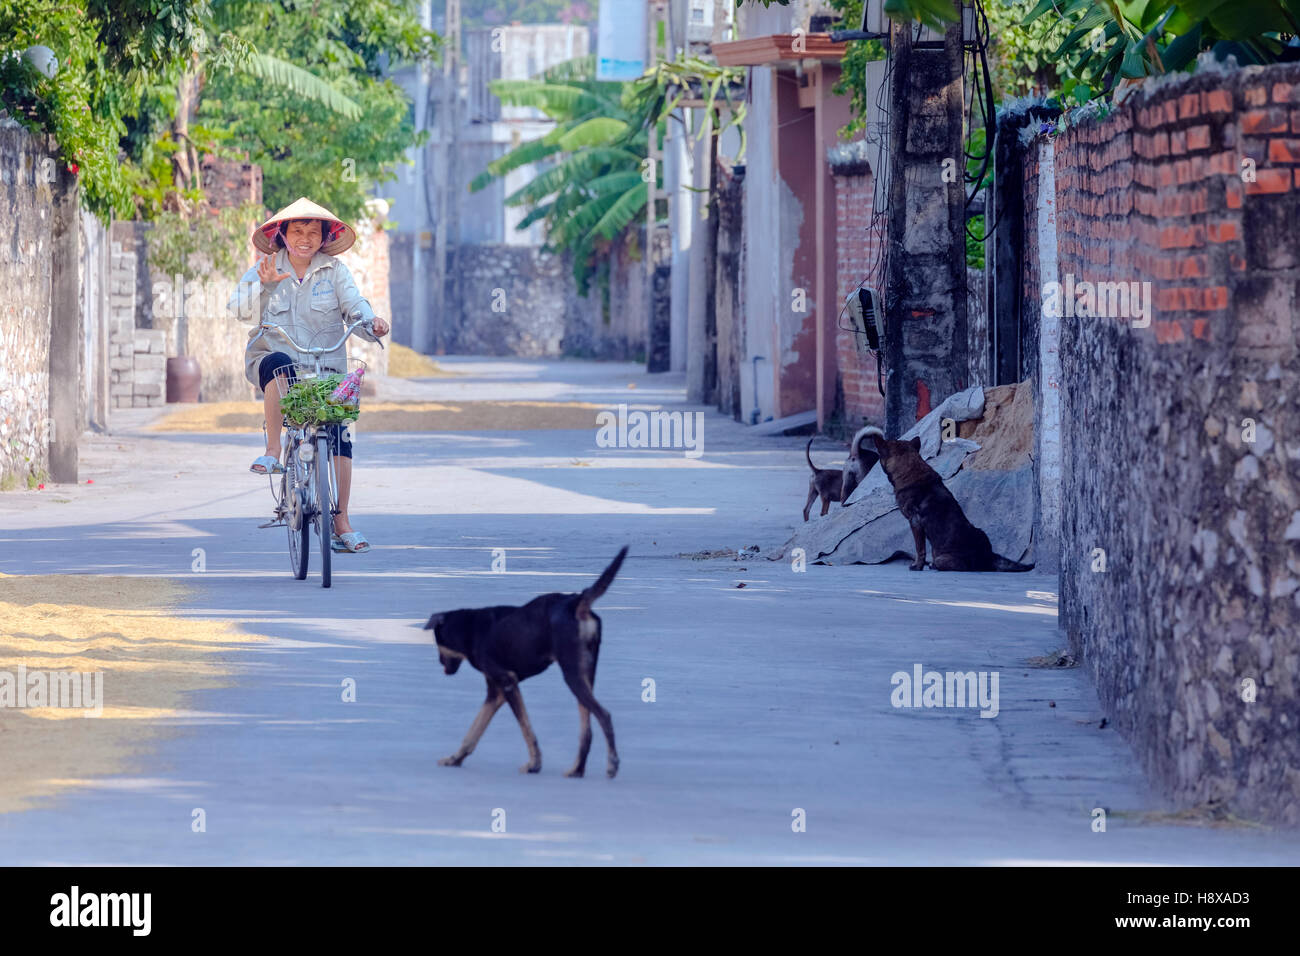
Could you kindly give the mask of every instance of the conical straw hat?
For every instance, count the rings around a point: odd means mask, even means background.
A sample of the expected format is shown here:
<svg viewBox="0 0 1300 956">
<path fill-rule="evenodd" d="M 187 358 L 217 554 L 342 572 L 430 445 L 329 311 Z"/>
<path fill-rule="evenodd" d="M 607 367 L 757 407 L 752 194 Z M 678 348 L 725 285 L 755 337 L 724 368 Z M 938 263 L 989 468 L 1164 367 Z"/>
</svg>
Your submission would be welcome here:
<svg viewBox="0 0 1300 956">
<path fill-rule="evenodd" d="M 259 226 L 252 235 L 252 243 L 259 252 L 270 254 L 279 248 L 273 242 L 282 222 L 300 219 L 318 219 L 326 222 L 325 241 L 320 250 L 326 254 L 333 256 L 344 252 L 354 244 L 356 237 L 354 230 L 328 210 L 302 196 Z"/>
</svg>

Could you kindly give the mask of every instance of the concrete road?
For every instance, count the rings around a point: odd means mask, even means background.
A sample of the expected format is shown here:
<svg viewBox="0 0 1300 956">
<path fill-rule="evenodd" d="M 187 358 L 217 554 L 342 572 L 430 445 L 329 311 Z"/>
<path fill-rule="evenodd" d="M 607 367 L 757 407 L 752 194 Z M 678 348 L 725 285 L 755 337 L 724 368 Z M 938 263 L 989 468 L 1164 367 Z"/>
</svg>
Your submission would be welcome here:
<svg viewBox="0 0 1300 956">
<path fill-rule="evenodd" d="M 0 864 L 720 864 L 1114 862 L 1126 863 L 1275 864 L 1300 862 L 1298 837 L 1252 828 L 1217 829 L 1142 822 L 1164 804 L 1146 789 L 1127 744 L 1100 724 L 1103 714 L 1083 669 L 1030 669 L 1025 659 L 1060 649 L 1054 578 L 1044 574 L 911 574 L 904 565 L 793 568 L 756 557 L 693 559 L 682 554 L 780 545 L 800 519 L 807 479 L 800 438 L 759 439 L 714 412 L 705 411 L 705 454 L 596 447 L 595 430 L 361 435 L 354 521 L 376 546 L 370 554 L 336 556 L 333 589 L 291 579 L 282 529 L 258 530 L 270 503 L 265 481 L 245 473 L 259 446 L 253 436 L 148 434 L 143 428 L 156 412 L 122 413 L 112 435 L 86 437 L 80 486 L 0 496 L 0 570 L 10 573 L 95 573 L 177 577 L 196 589 L 190 615 L 237 619 L 246 630 L 274 638 L 228 654 L 239 675 L 230 687 L 201 692 L 120 775 L 90 781 L 30 811 L 0 815 Z M 481 677 L 468 667 L 444 677 L 422 623 L 433 610 L 524 601 L 541 592 L 584 588 L 625 543 L 632 554 L 598 609 L 606 630 L 595 693 L 612 713 L 623 766 L 616 780 L 604 778 L 604 741 L 597 729 L 586 780 L 563 778 L 576 750 L 577 709 L 556 668 L 522 685 L 544 759 L 540 775 L 519 774 L 526 752 L 516 723 L 504 707 L 461 769 L 438 767 L 436 760 L 456 749 L 484 695 Z M 461 378 L 399 383 L 398 398 L 663 401 L 685 410 L 681 377 L 648 375 L 633 365 L 448 359 Z M 973 708 L 905 709 L 891 706 L 891 674 L 924 670 L 999 672 L 999 713 L 985 720 Z M 1092 808 L 1109 809 L 1106 833 L 1092 832 Z M 205 549 L 206 572 L 191 572 L 193 548 Z M 207 832 L 191 832 L 193 809 L 204 809 Z M 356 702 L 342 702 L 341 683 L 356 681 Z M 492 571 L 493 549 L 505 549 L 506 571 Z M 642 700 L 646 679 L 654 680 L 655 701 Z"/>
</svg>

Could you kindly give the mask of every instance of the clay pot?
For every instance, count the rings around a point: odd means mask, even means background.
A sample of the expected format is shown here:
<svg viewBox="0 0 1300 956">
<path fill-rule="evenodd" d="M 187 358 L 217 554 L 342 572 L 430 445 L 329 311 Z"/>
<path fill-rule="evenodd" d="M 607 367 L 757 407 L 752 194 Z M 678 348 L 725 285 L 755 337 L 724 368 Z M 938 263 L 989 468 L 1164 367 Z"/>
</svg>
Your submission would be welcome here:
<svg viewBox="0 0 1300 956">
<path fill-rule="evenodd" d="M 191 356 L 181 356 L 177 357 L 169 357 L 166 362 L 166 403 L 194 403 L 199 401 L 201 378 L 201 370 L 197 359 Z"/>
</svg>

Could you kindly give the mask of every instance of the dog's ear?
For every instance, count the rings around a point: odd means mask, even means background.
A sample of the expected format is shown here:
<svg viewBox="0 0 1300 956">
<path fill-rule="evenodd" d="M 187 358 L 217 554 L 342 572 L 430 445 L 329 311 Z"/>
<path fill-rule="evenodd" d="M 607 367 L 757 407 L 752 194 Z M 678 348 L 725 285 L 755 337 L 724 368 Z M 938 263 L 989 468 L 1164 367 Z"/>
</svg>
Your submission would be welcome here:
<svg viewBox="0 0 1300 956">
<path fill-rule="evenodd" d="M 885 455 L 886 441 L 882 436 L 874 434 L 869 435 L 876 449 L 879 456 Z"/>
<path fill-rule="evenodd" d="M 920 436 L 915 436 L 909 443 L 913 449 L 919 453 L 921 448 L 921 440 Z"/>
<path fill-rule="evenodd" d="M 445 619 L 445 613 L 434 613 L 423 628 L 427 630 L 435 630 L 437 626 Z"/>
</svg>

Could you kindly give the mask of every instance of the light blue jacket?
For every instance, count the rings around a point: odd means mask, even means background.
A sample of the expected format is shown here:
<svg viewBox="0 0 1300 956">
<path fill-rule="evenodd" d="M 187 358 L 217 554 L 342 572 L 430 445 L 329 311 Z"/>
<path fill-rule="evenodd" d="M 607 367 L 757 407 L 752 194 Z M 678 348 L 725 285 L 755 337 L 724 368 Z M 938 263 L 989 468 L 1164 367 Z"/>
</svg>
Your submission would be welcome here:
<svg viewBox="0 0 1300 956">
<path fill-rule="evenodd" d="M 289 262 L 287 250 L 279 249 L 272 262 L 278 272 L 290 273 L 290 277 L 270 287 L 262 286 L 256 265 L 244 274 L 227 304 L 227 310 L 246 323 L 264 320 L 283 326 L 304 346 L 330 345 L 343 334 L 345 318 L 359 311 L 362 317 L 373 318 L 374 312 L 367 300 L 362 296 L 348 267 L 338 259 L 318 251 L 313 257 L 302 280 L 298 280 Z M 279 334 L 272 329 L 247 350 L 245 375 L 252 384 L 259 385 L 258 365 L 266 355 L 277 351 L 286 353 L 296 361 L 311 364 L 311 357 L 296 350 Z M 323 366 L 339 372 L 346 372 L 346 345 L 322 357 Z M 379 340 L 361 327 L 356 333 L 372 341 Z M 256 336 L 258 328 L 249 332 L 249 340 Z"/>
</svg>

